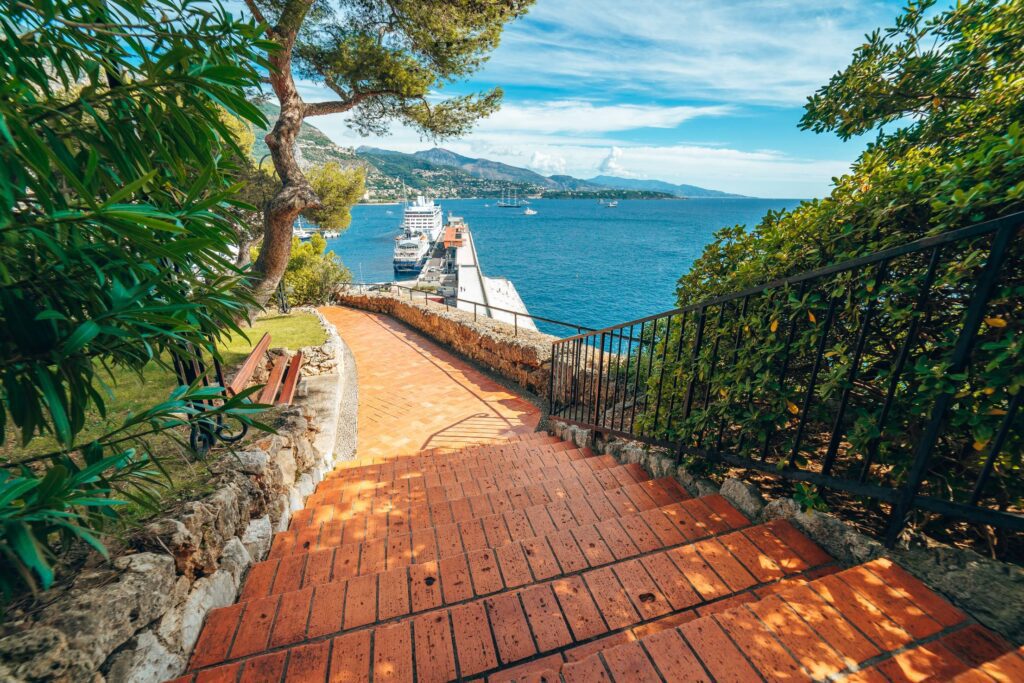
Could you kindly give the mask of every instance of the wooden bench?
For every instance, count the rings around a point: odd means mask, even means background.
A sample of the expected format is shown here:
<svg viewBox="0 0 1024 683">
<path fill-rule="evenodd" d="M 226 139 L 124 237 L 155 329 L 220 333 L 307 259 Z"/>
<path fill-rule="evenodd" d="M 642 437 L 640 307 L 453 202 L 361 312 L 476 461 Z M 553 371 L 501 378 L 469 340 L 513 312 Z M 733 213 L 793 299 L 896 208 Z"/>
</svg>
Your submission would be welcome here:
<svg viewBox="0 0 1024 683">
<path fill-rule="evenodd" d="M 301 351 L 289 357 L 282 355 L 274 361 L 267 381 L 262 390 L 255 395 L 257 403 L 271 405 L 290 405 L 293 399 L 299 383 L 303 356 Z M 265 333 L 242 364 L 227 388 L 228 394 L 234 396 L 246 388 L 270 347 L 271 337 L 269 333 Z"/>
</svg>

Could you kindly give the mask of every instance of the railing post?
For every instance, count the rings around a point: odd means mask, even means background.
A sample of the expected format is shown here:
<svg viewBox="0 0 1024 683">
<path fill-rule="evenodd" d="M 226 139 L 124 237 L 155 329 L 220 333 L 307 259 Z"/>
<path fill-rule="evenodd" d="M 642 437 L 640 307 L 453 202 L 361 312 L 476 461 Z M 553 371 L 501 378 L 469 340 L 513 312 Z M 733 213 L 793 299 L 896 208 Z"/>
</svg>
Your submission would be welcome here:
<svg viewBox="0 0 1024 683">
<path fill-rule="evenodd" d="M 829 476 L 835 461 L 843 432 L 842 426 L 845 415 L 860 366 L 860 362 L 866 343 L 879 294 L 875 294 L 867 304 L 861 326 L 856 339 L 854 351 L 846 381 L 841 393 L 834 421 L 829 444 L 822 464 L 822 472 L 825 476 Z M 873 291 L 879 293 L 887 273 L 888 261 L 883 261 L 880 265 L 874 282 Z"/>
<path fill-rule="evenodd" d="M 514 336 L 518 336 L 518 315 L 514 312 L 513 311 L 514 325 Z"/>
<path fill-rule="evenodd" d="M 603 369 L 603 364 L 605 337 L 605 333 L 601 332 L 599 343 L 599 352 L 598 356 L 596 394 L 594 401 L 594 411 L 592 423 L 596 425 L 600 423 L 603 427 L 603 422 L 598 423 L 598 416 L 601 410 L 601 395 L 604 376 Z"/>
<path fill-rule="evenodd" d="M 693 349 L 691 360 L 691 377 L 687 392 L 683 418 L 685 420 L 689 418 L 691 414 L 697 378 L 697 362 L 702 344 L 705 325 L 707 308 L 705 306 L 700 309 L 700 314 Z"/>
<path fill-rule="evenodd" d="M 575 418 L 579 414 L 577 410 L 581 395 L 580 388 L 581 380 L 580 376 L 581 372 L 581 362 L 583 355 L 583 342 L 582 338 L 578 338 L 575 343 L 573 362 L 574 375 L 572 387 L 572 400 L 571 404 L 572 410 L 569 415 Z"/>
<path fill-rule="evenodd" d="M 971 295 L 964 318 L 963 327 L 955 345 L 950 365 L 946 370 L 947 375 L 959 374 L 966 368 L 989 300 L 996 283 L 1014 233 L 1020 228 L 1016 225 L 1006 225 L 997 231 L 993 239 L 989 257 Z M 917 445 L 908 478 L 892 510 L 885 540 L 886 546 L 893 548 L 906 523 L 906 516 L 913 507 L 913 503 L 924 477 L 931 454 L 945 420 L 954 392 L 948 391 L 937 398 L 922 436 Z"/>
<path fill-rule="evenodd" d="M 548 394 L 547 413 L 549 418 L 554 412 L 554 380 L 556 368 L 556 344 L 553 342 L 551 346 L 551 352 L 550 367 L 548 389 Z"/>
</svg>

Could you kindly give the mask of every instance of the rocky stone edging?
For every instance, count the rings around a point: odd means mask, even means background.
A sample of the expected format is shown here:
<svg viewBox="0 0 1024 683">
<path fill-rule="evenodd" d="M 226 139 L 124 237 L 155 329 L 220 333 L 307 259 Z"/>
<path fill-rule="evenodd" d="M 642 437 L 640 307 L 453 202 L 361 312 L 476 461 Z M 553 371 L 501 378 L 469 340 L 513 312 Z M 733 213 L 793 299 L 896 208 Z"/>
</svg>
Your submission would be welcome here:
<svg viewBox="0 0 1024 683">
<path fill-rule="evenodd" d="M 268 556 L 273 532 L 286 529 L 292 514 L 303 507 L 306 498 L 338 460 L 353 457 L 355 445 L 355 370 L 352 356 L 331 325 L 313 309 L 329 334 L 326 344 L 310 349 L 316 371 L 304 377 L 294 406 L 282 413 L 274 426 L 278 431 L 211 465 L 214 492 L 146 525 L 130 539 L 134 553 L 114 558 L 108 566 L 81 572 L 69 587 L 43 598 L 46 603 L 31 622 L 5 625 L 6 637 L 0 639 L 0 681 L 160 683 L 184 672 L 208 610 L 234 604 L 247 568 Z"/>
<path fill-rule="evenodd" d="M 373 312 L 384 313 L 406 324 L 463 356 L 484 366 L 500 376 L 539 396 L 547 395 L 550 374 L 551 344 L 557 338 L 534 330 L 520 328 L 516 331 L 513 325 L 482 316 L 474 317 L 473 313 L 447 307 L 437 303 L 425 305 L 421 302 L 410 302 L 390 293 L 380 292 L 361 293 L 339 288 L 334 297 L 336 303 Z"/>
<path fill-rule="evenodd" d="M 277 357 L 284 355 L 289 357 L 297 351 L 301 351 L 303 355 L 302 376 L 305 378 L 337 374 L 339 363 L 341 363 L 344 345 L 334 328 L 316 308 L 305 306 L 291 309 L 293 313 L 303 313 L 316 316 L 328 337 L 323 344 L 304 347 L 294 350 L 283 347 L 275 347 L 273 337 L 264 363 L 256 368 L 253 374 L 253 382 L 258 383 L 265 382 Z"/>
<path fill-rule="evenodd" d="M 620 462 L 641 464 L 653 477 L 674 476 L 694 496 L 720 494 L 755 523 L 782 518 L 787 519 L 845 566 L 851 566 L 884 556 L 891 558 L 987 627 L 1001 634 L 1017 646 L 1024 643 L 1024 569 L 1017 566 L 983 557 L 974 552 L 934 542 L 927 547 L 897 548 L 890 550 L 828 512 L 804 511 L 793 498 L 777 498 L 767 502 L 755 484 L 730 477 L 719 486 L 707 479 L 693 476 L 666 451 L 640 442 L 602 435 L 550 418 L 547 425 L 548 432 L 582 447 L 589 447 L 598 453 L 610 454 Z"/>
</svg>

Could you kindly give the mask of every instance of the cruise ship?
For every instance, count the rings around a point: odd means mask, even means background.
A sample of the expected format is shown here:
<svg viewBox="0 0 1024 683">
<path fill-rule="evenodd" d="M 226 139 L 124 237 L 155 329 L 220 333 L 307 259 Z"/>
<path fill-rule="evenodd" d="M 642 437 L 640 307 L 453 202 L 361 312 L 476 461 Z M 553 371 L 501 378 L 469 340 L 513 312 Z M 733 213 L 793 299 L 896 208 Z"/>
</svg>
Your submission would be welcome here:
<svg viewBox="0 0 1024 683">
<path fill-rule="evenodd" d="M 405 207 L 402 226 L 402 233 L 396 237 L 393 255 L 393 268 L 396 273 L 416 273 L 420 271 L 429 257 L 431 247 L 441 235 L 443 228 L 443 214 L 440 206 L 422 196 L 418 196 L 414 202 Z"/>
</svg>

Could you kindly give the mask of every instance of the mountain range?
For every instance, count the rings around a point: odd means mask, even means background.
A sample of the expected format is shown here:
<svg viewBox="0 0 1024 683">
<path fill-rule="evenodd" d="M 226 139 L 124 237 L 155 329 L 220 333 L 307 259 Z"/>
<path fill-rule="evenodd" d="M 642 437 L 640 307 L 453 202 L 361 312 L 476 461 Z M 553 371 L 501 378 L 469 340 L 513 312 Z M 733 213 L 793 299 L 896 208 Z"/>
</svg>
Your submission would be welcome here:
<svg viewBox="0 0 1024 683">
<path fill-rule="evenodd" d="M 303 121 L 296 144 L 300 165 L 307 167 L 333 161 L 344 167 L 362 166 L 367 172 L 365 200 L 392 201 L 401 199 L 409 191 L 418 191 L 437 197 L 468 197 L 497 196 L 506 192 L 554 197 L 659 198 L 687 198 L 738 197 L 742 196 L 694 186 L 661 181 L 601 175 L 588 179 L 581 179 L 566 175 L 545 176 L 532 170 L 482 158 L 471 158 L 443 148 L 434 148 L 409 154 L 392 150 L 363 146 L 354 149 L 338 145 L 312 124 Z M 256 130 L 253 157 L 260 158 L 268 152 L 263 138 L 269 130 Z M 271 124 L 276 120 L 278 108 L 271 103 L 259 103 Z"/>
</svg>

